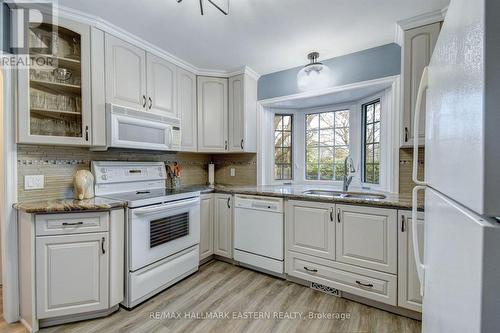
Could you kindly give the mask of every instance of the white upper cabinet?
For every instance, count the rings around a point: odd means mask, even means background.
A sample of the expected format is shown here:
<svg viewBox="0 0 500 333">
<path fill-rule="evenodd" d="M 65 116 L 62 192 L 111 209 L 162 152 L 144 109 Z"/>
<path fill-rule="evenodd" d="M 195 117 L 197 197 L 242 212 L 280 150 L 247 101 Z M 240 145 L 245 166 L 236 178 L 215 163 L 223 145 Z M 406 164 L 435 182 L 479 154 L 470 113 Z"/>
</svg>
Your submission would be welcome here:
<svg viewBox="0 0 500 333">
<path fill-rule="evenodd" d="M 31 67 L 27 69 L 20 69 L 17 73 L 18 77 L 17 102 L 18 100 L 17 137 L 17 143 L 61 145 L 87 146 L 91 144 L 92 129 L 91 118 L 92 99 L 91 90 L 90 26 L 69 20 L 60 18 L 55 26 L 52 22 L 45 22 L 39 25 L 29 27 L 29 55 L 32 60 Z"/>
<path fill-rule="evenodd" d="M 148 53 L 147 56 L 147 90 L 148 94 L 147 109 L 148 111 L 159 112 L 170 116 L 177 117 L 176 94 L 176 66 L 159 57 Z"/>
<path fill-rule="evenodd" d="M 147 104 L 146 81 L 146 53 L 144 50 L 106 33 L 105 41 L 106 75 L 106 98 L 107 102 L 136 109 L 145 109 Z"/>
<path fill-rule="evenodd" d="M 229 78 L 229 151 L 234 152 L 256 152 L 256 128 L 257 106 L 257 81 L 245 74 L 242 74 Z"/>
<path fill-rule="evenodd" d="M 181 120 L 181 151 L 186 151 L 197 152 L 197 120 L 196 97 L 196 75 L 181 68 L 177 68 L 177 105 L 178 115 Z"/>
<path fill-rule="evenodd" d="M 198 110 L 198 152 L 228 152 L 228 80 L 224 78 L 204 77 L 199 76 L 197 80 Z"/>
<path fill-rule="evenodd" d="M 402 121 L 403 121 L 401 140 L 401 146 L 411 146 L 413 143 L 415 103 L 423 70 L 429 63 L 440 31 L 440 22 L 404 31 L 403 62 L 403 71 L 404 79 L 403 97 L 404 105 Z M 425 94 L 422 103 L 422 109 L 420 114 L 419 127 L 419 144 L 424 146 L 425 140 Z"/>
</svg>

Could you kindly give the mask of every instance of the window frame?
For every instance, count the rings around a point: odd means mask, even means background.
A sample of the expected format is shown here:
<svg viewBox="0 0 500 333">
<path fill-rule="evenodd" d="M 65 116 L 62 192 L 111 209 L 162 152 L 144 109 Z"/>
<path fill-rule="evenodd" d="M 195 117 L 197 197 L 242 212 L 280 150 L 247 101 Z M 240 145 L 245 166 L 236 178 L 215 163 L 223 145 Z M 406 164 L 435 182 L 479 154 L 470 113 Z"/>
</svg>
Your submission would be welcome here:
<svg viewBox="0 0 500 333">
<path fill-rule="evenodd" d="M 382 113 L 383 109 L 382 100 L 381 96 L 375 98 L 369 102 L 365 102 L 360 104 L 361 119 L 361 144 L 360 167 L 360 171 L 361 183 L 364 184 L 376 187 L 380 186 L 381 182 L 382 168 Z M 368 144 L 373 146 L 378 143 L 379 149 L 379 168 L 378 183 L 370 182 L 366 182 L 366 151 Z M 380 105 L 380 116 L 378 121 L 374 121 L 371 123 L 367 124 L 366 113 L 368 106 L 377 104 L 378 102 Z M 366 137 L 367 125 L 373 125 L 377 123 L 379 123 L 379 140 L 367 144 Z M 376 163 L 371 163 L 374 165 Z"/>
<path fill-rule="evenodd" d="M 294 135 L 295 127 L 295 114 L 287 112 L 273 112 L 273 118 L 272 133 L 273 131 L 272 140 L 273 140 L 272 145 L 272 170 L 271 175 L 273 183 L 289 183 L 294 181 L 295 173 L 294 168 L 294 164 L 295 152 L 294 152 L 296 144 L 295 141 L 295 133 Z M 290 130 L 291 135 L 290 142 L 291 142 L 290 147 L 291 161 L 290 165 L 291 169 L 291 177 L 288 179 L 275 179 L 275 168 L 277 164 L 275 158 L 276 150 L 276 146 L 274 141 L 275 137 L 276 130 L 274 127 L 274 120 L 276 116 L 290 116 L 291 120 L 291 132 Z M 282 134 L 285 131 L 281 130 Z M 283 163 L 280 164 L 283 165 Z"/>
</svg>

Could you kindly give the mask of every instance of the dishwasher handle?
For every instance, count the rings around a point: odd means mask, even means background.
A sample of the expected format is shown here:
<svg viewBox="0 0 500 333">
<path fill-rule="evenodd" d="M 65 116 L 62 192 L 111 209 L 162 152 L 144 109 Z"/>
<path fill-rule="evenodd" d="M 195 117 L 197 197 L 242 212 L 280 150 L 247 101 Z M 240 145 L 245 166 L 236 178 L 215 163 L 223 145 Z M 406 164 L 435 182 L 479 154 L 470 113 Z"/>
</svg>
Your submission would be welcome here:
<svg viewBox="0 0 500 333">
<path fill-rule="evenodd" d="M 270 198 L 248 197 L 242 197 L 236 196 L 234 202 L 234 207 L 238 209 L 245 209 L 258 210 L 272 212 L 283 213 L 283 202 L 281 198 Z"/>
</svg>

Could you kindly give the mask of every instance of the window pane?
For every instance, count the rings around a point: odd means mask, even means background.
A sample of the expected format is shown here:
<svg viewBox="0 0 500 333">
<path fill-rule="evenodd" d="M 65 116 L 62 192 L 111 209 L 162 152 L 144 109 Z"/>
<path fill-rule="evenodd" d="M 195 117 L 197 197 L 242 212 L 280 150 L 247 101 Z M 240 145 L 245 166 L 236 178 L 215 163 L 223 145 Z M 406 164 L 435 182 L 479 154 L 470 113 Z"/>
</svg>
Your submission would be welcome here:
<svg viewBox="0 0 500 333">
<path fill-rule="evenodd" d="M 372 124 L 368 124 L 367 126 L 366 124 L 366 143 L 373 143 L 373 137 L 374 139 L 373 130 L 373 126 Z"/>
<path fill-rule="evenodd" d="M 318 146 L 319 144 L 319 131 L 315 130 L 311 131 L 307 131 L 306 136 L 306 145 L 309 146 Z"/>
<path fill-rule="evenodd" d="M 374 163 L 380 162 L 380 144 L 374 144 L 373 147 L 373 152 L 374 156 L 373 159 Z"/>
<path fill-rule="evenodd" d="M 365 181 L 365 182 L 369 183 L 373 183 L 374 182 L 373 169 L 373 164 L 366 164 Z"/>
<path fill-rule="evenodd" d="M 365 152 L 365 163 L 370 164 L 368 163 L 373 163 L 373 145 L 369 144 L 371 145 L 366 145 Z"/>
<path fill-rule="evenodd" d="M 275 147 L 281 147 L 282 145 L 283 137 L 282 139 L 283 132 L 279 131 L 275 131 Z"/>
<path fill-rule="evenodd" d="M 322 129 L 325 128 L 334 128 L 335 124 L 334 122 L 335 120 L 334 112 L 326 112 L 320 114 L 320 126 Z"/>
<path fill-rule="evenodd" d="M 308 114 L 310 115 L 306 115 L 306 128 L 307 130 L 314 129 L 318 129 L 319 127 L 319 114 Z"/>
<path fill-rule="evenodd" d="M 325 146 L 333 146 L 334 144 L 334 142 L 333 129 L 329 130 L 323 130 L 323 128 L 320 132 L 320 145 Z"/>
<path fill-rule="evenodd" d="M 283 122 L 282 120 L 283 126 L 283 130 L 287 130 L 290 131 L 292 130 L 292 117 L 290 116 L 283 116 Z"/>
<path fill-rule="evenodd" d="M 321 164 L 320 167 L 320 179 L 323 180 L 333 180 L 334 171 L 333 166 L 333 164 Z"/>
<path fill-rule="evenodd" d="M 317 180 L 318 178 L 318 165 L 316 164 L 307 164 L 306 167 L 306 179 L 311 180 Z"/>
<path fill-rule="evenodd" d="M 276 115 L 274 118 L 274 129 L 277 130 L 282 130 L 282 116 Z"/>
<path fill-rule="evenodd" d="M 291 148 L 283 148 L 282 151 L 282 162 L 287 164 L 291 164 L 292 155 L 291 150 Z"/>
<path fill-rule="evenodd" d="M 282 178 L 285 179 L 291 179 L 292 175 L 291 168 L 291 166 L 283 166 L 282 173 Z"/>
<path fill-rule="evenodd" d="M 285 147 L 291 147 L 291 132 L 282 132 L 282 146 Z"/>
<path fill-rule="evenodd" d="M 375 104 L 374 115 L 374 121 L 380 121 L 380 102 L 378 102 Z"/>
<path fill-rule="evenodd" d="M 349 155 L 349 151 L 348 147 L 336 147 L 335 152 L 335 163 L 339 163 L 343 164 L 345 160 L 345 158 Z"/>
<path fill-rule="evenodd" d="M 344 164 L 342 163 L 338 163 L 336 164 L 335 165 L 335 180 L 343 180 L 345 172 Z"/>
<path fill-rule="evenodd" d="M 333 148 L 331 147 L 320 147 L 320 164 L 333 164 Z"/>
<path fill-rule="evenodd" d="M 275 163 L 278 164 L 284 163 L 283 158 L 283 152 L 281 148 L 275 148 Z"/>
<path fill-rule="evenodd" d="M 373 104 L 371 104 L 366 107 L 366 121 L 367 123 L 371 123 L 374 121 L 373 112 L 373 108 L 374 110 Z"/>
<path fill-rule="evenodd" d="M 340 128 L 335 130 L 335 145 L 349 145 L 349 128 Z"/>
<path fill-rule="evenodd" d="M 339 111 L 335 112 L 335 127 L 349 127 L 349 110 L 344 110 L 346 111 Z"/>
<path fill-rule="evenodd" d="M 277 180 L 281 180 L 282 178 L 281 166 L 277 165 L 275 165 L 275 179 Z"/>
<path fill-rule="evenodd" d="M 373 125 L 374 126 L 373 133 L 373 138 L 374 142 L 380 142 L 380 122 L 378 122 Z"/>
</svg>

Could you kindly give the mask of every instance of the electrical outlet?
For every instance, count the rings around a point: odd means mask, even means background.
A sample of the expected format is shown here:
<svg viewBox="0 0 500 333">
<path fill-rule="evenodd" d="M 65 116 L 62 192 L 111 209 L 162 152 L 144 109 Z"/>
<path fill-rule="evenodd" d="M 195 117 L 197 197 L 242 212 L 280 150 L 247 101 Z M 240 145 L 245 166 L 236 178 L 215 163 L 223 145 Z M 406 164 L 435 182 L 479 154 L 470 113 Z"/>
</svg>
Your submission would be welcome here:
<svg viewBox="0 0 500 333">
<path fill-rule="evenodd" d="M 24 178 L 24 189 L 26 190 L 43 189 L 44 187 L 44 175 L 26 175 Z"/>
<path fill-rule="evenodd" d="M 230 171 L 230 176 L 233 177 L 235 176 L 235 168 L 231 168 Z"/>
</svg>

